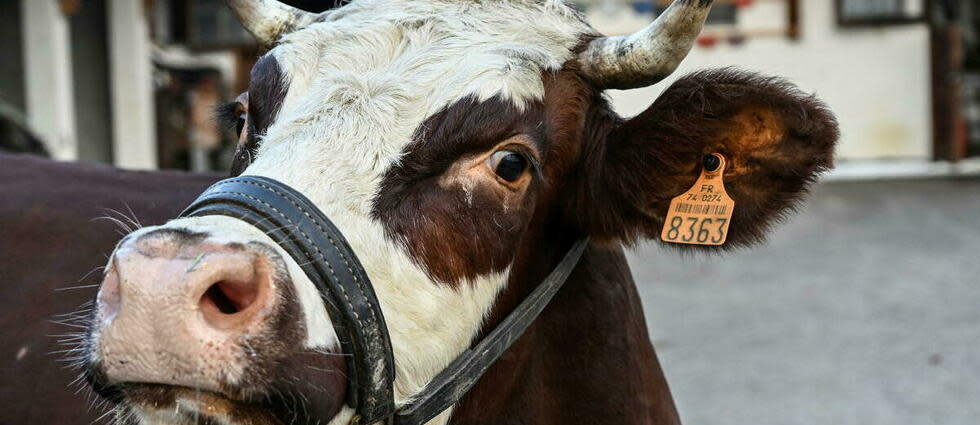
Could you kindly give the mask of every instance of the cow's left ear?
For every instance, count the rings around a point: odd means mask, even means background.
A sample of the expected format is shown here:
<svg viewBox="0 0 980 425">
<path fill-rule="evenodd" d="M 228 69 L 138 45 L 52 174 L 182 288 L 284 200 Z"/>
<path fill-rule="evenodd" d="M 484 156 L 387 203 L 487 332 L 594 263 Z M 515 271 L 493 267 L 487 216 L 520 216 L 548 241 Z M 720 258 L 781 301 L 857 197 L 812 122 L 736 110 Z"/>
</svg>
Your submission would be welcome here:
<svg viewBox="0 0 980 425">
<path fill-rule="evenodd" d="M 791 211 L 819 174 L 832 167 L 835 143 L 840 135 L 836 119 L 823 103 L 783 80 L 730 69 L 701 71 L 684 77 L 671 86 L 643 113 L 629 120 L 615 122 L 583 156 L 583 180 L 573 204 L 575 220 L 597 239 L 634 243 L 639 237 L 658 238 L 672 198 L 689 190 L 701 173 L 704 155 L 714 153 L 724 154 L 728 161 L 724 174 L 725 189 L 736 203 L 724 247 L 738 247 L 761 241 L 770 227 Z"/>
</svg>

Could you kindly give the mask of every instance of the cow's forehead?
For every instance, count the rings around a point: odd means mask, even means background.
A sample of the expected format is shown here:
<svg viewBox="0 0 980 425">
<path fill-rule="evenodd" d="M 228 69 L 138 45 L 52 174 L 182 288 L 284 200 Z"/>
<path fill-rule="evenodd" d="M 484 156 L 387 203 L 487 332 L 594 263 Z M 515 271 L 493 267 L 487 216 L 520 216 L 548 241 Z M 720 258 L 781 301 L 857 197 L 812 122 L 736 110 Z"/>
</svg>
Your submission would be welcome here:
<svg viewBox="0 0 980 425">
<path fill-rule="evenodd" d="M 472 94 L 482 100 L 497 95 L 511 100 L 520 106 L 542 97 L 541 70 L 557 70 L 571 58 L 583 35 L 594 33 L 577 11 L 559 1 L 428 1 L 357 0 L 326 16 L 323 20 L 286 36 L 272 52 L 291 82 L 285 104 L 299 104 L 302 97 L 319 94 L 335 85 L 357 85 L 369 91 L 399 90 L 414 110 L 428 116 L 459 99 Z"/>
<path fill-rule="evenodd" d="M 521 107 L 544 98 L 543 72 L 557 71 L 573 56 L 583 37 L 593 31 L 575 10 L 558 1 L 469 2 L 356 0 L 317 22 L 283 37 L 269 55 L 277 62 L 278 76 L 287 88 L 278 113 L 261 140 L 256 160 L 245 173 L 274 177 L 308 193 L 323 208 L 341 203 L 349 211 L 369 212 L 371 200 L 379 189 L 384 171 L 396 164 L 427 118 L 463 99 L 503 99 Z"/>
</svg>

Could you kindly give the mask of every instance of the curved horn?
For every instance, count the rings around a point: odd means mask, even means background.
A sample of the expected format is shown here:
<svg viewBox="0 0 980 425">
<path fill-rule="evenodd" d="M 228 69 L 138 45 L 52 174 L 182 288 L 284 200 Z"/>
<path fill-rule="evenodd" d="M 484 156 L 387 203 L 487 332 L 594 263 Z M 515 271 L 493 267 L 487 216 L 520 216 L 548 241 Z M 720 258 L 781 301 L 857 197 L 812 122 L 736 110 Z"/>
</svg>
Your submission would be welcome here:
<svg viewBox="0 0 980 425">
<path fill-rule="evenodd" d="M 312 23 L 319 15 L 310 12 L 306 12 L 274 0 L 227 0 L 228 6 L 235 12 L 243 26 L 264 46 L 270 46 L 281 36 Z"/>
<path fill-rule="evenodd" d="M 599 88 L 626 89 L 642 87 L 652 85 L 662 80 L 672 73 L 688 53 L 701 30 L 714 0 L 675 0 L 653 23 L 638 32 L 626 36 L 603 37 L 593 39 L 579 56 L 582 74 Z"/>
</svg>

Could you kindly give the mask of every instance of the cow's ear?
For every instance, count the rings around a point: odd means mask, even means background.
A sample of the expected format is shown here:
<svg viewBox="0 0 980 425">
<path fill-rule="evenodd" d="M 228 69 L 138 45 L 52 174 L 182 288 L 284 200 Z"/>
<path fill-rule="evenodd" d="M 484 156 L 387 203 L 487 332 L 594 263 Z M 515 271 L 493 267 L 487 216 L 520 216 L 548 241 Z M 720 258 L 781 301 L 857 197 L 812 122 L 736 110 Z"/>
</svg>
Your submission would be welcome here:
<svg viewBox="0 0 980 425">
<path fill-rule="evenodd" d="M 576 219 L 597 239 L 632 243 L 642 237 L 658 239 L 672 198 L 689 190 L 700 175 L 704 155 L 714 153 L 724 154 L 728 161 L 724 174 L 725 188 L 736 204 L 724 247 L 739 247 L 761 241 L 770 227 L 791 211 L 820 173 L 832 168 L 835 143 L 840 135 L 836 119 L 823 103 L 783 80 L 730 69 L 719 69 L 699 72 L 683 77 L 666 90 L 647 110 L 634 118 L 613 123 L 604 137 L 586 153 L 582 163 L 586 176 L 574 203 Z"/>
</svg>

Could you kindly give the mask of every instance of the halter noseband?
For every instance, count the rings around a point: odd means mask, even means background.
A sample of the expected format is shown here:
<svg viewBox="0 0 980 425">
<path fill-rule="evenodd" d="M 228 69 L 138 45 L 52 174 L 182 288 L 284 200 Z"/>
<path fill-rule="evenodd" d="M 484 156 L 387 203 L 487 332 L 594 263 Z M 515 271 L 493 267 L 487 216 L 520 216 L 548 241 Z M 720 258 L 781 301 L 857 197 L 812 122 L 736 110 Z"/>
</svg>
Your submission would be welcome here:
<svg viewBox="0 0 980 425">
<path fill-rule="evenodd" d="M 180 217 L 222 215 L 240 219 L 264 232 L 297 262 L 319 291 L 344 353 L 350 354 L 347 358 L 349 384 L 347 403 L 357 411 L 351 423 L 370 424 L 378 422 L 395 425 L 421 425 L 457 402 L 513 342 L 522 335 L 567 279 L 588 245 L 588 238 L 576 241 L 561 261 L 527 298 L 481 341 L 461 354 L 406 405 L 396 408 L 393 395 L 394 359 L 386 323 L 372 285 L 357 257 L 337 227 L 301 193 L 276 180 L 257 176 L 242 176 L 219 181 L 205 191 L 181 213 Z"/>
</svg>

